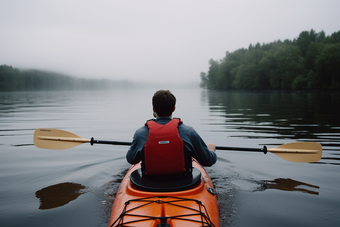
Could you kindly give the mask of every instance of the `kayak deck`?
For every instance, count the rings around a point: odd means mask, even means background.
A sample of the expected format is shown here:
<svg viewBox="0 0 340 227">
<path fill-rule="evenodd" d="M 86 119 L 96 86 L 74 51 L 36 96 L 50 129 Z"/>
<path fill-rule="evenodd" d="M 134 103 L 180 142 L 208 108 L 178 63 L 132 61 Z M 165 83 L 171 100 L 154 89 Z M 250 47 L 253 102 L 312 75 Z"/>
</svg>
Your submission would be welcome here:
<svg viewBox="0 0 340 227">
<path fill-rule="evenodd" d="M 130 200 L 126 203 L 122 213 L 121 214 L 121 218 L 117 219 L 114 225 L 118 226 L 129 225 L 129 226 L 137 223 L 149 226 L 180 226 L 175 223 L 177 222 L 181 222 L 181 226 L 190 226 L 190 224 L 195 223 L 200 226 L 214 226 L 211 220 L 205 207 L 201 202 L 197 200 L 189 199 L 178 197 L 149 197 L 149 198 Z M 151 216 L 148 214 L 141 214 L 140 207 L 155 215 Z M 172 206 L 174 208 L 169 208 Z"/>
<path fill-rule="evenodd" d="M 132 166 L 124 178 L 118 190 L 113 206 L 109 226 L 146 226 L 151 227 L 206 226 L 219 226 L 219 214 L 216 195 L 210 178 L 204 169 L 193 159 L 193 167 L 199 170 L 201 174 L 200 182 L 192 188 L 183 191 L 165 192 L 160 192 L 144 191 L 137 188 L 131 183 L 130 178 L 131 173 L 140 168 L 140 164 Z"/>
</svg>

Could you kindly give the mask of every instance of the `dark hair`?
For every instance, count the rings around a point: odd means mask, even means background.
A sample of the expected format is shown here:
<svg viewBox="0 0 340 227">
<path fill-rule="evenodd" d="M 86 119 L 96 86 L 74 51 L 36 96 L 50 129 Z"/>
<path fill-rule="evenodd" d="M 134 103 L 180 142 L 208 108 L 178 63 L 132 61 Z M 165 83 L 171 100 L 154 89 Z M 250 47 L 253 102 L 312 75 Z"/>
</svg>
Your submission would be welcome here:
<svg viewBox="0 0 340 227">
<path fill-rule="evenodd" d="M 171 115 L 173 111 L 176 104 L 176 99 L 174 95 L 168 90 L 158 90 L 154 95 L 152 99 L 152 104 L 155 110 L 159 117 L 166 117 Z"/>
</svg>

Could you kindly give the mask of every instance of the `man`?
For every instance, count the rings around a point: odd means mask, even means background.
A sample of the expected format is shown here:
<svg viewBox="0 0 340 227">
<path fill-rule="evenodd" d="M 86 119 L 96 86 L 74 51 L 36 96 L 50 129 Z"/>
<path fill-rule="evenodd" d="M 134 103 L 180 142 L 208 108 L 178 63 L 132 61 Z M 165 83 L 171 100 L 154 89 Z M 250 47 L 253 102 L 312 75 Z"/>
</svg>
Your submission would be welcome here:
<svg viewBox="0 0 340 227">
<path fill-rule="evenodd" d="M 177 118 L 172 118 L 172 114 L 175 110 L 176 100 L 175 96 L 168 90 L 159 90 L 154 95 L 152 99 L 153 109 L 155 119 L 149 121 L 135 132 L 131 146 L 126 155 L 127 161 L 131 164 L 135 164 L 142 161 L 142 170 L 145 175 L 170 175 L 187 173 L 191 172 L 192 166 L 192 157 L 196 159 L 202 166 L 210 166 L 214 164 L 217 158 L 215 153 L 216 147 L 214 144 L 206 144 L 192 127 L 183 124 L 181 120 Z"/>
</svg>

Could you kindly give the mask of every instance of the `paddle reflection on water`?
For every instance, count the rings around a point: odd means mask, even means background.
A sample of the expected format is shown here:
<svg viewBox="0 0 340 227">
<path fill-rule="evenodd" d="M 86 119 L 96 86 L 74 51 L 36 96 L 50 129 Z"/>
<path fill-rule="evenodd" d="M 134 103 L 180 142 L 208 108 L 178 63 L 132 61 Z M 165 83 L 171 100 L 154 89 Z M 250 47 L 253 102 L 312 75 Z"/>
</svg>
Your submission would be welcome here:
<svg viewBox="0 0 340 227">
<path fill-rule="evenodd" d="M 300 187 L 309 187 L 319 189 L 319 187 L 317 186 L 305 183 L 291 179 L 287 178 L 286 179 L 282 178 L 277 178 L 279 179 L 271 180 L 267 180 L 263 181 L 263 190 L 270 189 L 274 189 L 286 191 L 297 191 L 310 194 L 319 195 L 319 192 L 313 191 L 308 189 L 302 188 Z"/>
<path fill-rule="evenodd" d="M 67 182 L 68 183 L 62 183 L 46 187 L 36 192 L 36 197 L 40 199 L 40 204 L 39 209 L 43 210 L 48 209 L 50 209 L 66 205 L 67 204 L 73 200 L 77 199 L 80 195 L 85 193 L 85 186 L 84 186 L 80 184 Z"/>
</svg>

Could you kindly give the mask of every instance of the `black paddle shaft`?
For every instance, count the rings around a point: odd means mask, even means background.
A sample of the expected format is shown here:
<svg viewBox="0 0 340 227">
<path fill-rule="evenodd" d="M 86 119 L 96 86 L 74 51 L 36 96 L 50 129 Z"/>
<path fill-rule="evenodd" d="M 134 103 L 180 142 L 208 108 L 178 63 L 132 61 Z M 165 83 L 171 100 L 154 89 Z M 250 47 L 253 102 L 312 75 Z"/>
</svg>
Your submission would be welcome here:
<svg viewBox="0 0 340 227">
<path fill-rule="evenodd" d="M 93 145 L 95 143 L 104 144 L 119 145 L 125 145 L 130 146 L 131 144 L 131 142 L 127 142 L 113 141 L 109 141 L 95 140 L 92 136 L 91 141 L 91 145 Z"/>
<path fill-rule="evenodd" d="M 243 151 L 248 151 L 259 152 L 263 152 L 265 155 L 267 152 L 267 147 L 265 146 L 262 147 L 264 148 L 248 148 L 232 147 L 226 147 L 216 146 L 216 149 L 219 150 L 228 150 Z"/>
<path fill-rule="evenodd" d="M 232 147 L 228 147 L 216 146 L 216 149 L 219 150 L 227 150 L 244 151 L 262 152 L 265 154 L 267 153 L 267 147 L 265 146 L 262 148 L 248 148 Z M 91 141 L 91 145 L 93 145 L 95 143 L 103 144 L 118 145 L 124 145 L 131 146 L 131 142 L 127 142 L 113 141 L 109 141 L 95 140 L 92 136 Z"/>
</svg>

